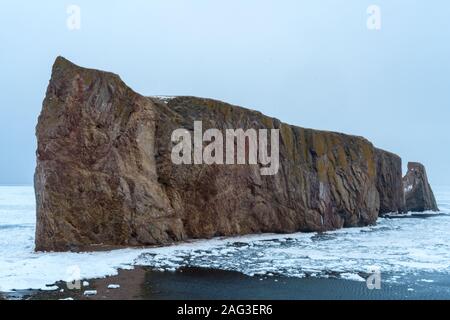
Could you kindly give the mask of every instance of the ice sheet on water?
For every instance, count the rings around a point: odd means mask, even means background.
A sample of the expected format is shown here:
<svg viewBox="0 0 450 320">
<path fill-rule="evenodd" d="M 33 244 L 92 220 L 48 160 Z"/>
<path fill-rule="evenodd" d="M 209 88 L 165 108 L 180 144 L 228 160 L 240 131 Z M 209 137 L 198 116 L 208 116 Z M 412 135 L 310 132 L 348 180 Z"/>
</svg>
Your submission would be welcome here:
<svg viewBox="0 0 450 320">
<path fill-rule="evenodd" d="M 34 253 L 35 214 L 34 193 L 32 187 L 0 187 L 0 291 L 10 291 L 14 289 L 31 289 L 46 288 L 57 281 L 73 279 L 74 266 L 79 268 L 81 279 L 85 279 L 117 274 L 118 267 L 128 269 L 136 265 L 147 265 L 162 270 L 172 271 L 183 266 L 194 266 L 238 271 L 252 276 L 265 275 L 282 275 L 292 277 L 316 276 L 325 277 L 338 277 L 360 281 L 371 266 L 379 266 L 382 273 L 386 272 L 392 275 L 392 280 L 400 281 L 403 274 L 426 271 L 450 273 L 450 188 L 435 188 L 436 197 L 441 210 L 449 215 L 440 215 L 427 218 L 380 219 L 377 225 L 363 228 L 346 229 L 320 234 L 254 235 L 241 237 L 195 241 L 162 248 L 140 249 L 125 249 L 106 252 L 82 253 Z"/>
<path fill-rule="evenodd" d="M 188 245 L 179 245 L 167 248 L 155 248 L 144 254 L 137 260 L 138 264 L 149 265 L 159 269 L 176 268 L 183 266 L 207 267 L 238 271 L 249 275 L 276 274 L 295 277 L 307 275 L 322 276 L 340 276 L 347 279 L 355 280 L 370 270 L 372 266 L 379 266 L 382 271 L 401 275 L 410 272 L 425 271 L 450 272 L 450 237 L 447 230 L 450 225 L 450 216 L 437 216 L 429 219 L 380 219 L 377 226 L 370 227 L 338 230 L 321 235 L 314 234 L 268 235 L 236 238 L 193 243 Z M 226 254 L 221 254 L 225 250 Z"/>
</svg>

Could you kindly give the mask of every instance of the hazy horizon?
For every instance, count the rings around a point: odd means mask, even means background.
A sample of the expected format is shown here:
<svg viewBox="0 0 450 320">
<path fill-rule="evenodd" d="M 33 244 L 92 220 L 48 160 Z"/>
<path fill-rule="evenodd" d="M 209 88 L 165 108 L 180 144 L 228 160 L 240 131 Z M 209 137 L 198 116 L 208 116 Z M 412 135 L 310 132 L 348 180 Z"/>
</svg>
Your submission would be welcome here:
<svg viewBox="0 0 450 320">
<path fill-rule="evenodd" d="M 378 147 L 400 155 L 405 168 L 408 161 L 422 162 L 426 167 L 432 186 L 450 185 L 450 160 L 448 124 L 450 117 L 450 45 L 448 41 L 450 33 L 450 3 L 431 4 L 424 1 L 363 1 L 359 0 L 285 1 L 177 1 L 79 1 L 55 3 L 50 1 L 32 3 L 22 0 L 2 5 L 0 16 L 1 64 L 0 121 L 0 185 L 32 185 L 34 171 L 36 142 L 34 132 L 54 60 L 59 54 L 81 66 L 104 70 L 119 74 L 126 84 L 143 95 L 187 95 L 213 98 L 259 111 L 293 125 L 363 136 Z M 373 3 L 381 8 L 381 30 L 368 30 L 366 23 L 368 16 L 366 10 Z M 67 28 L 67 6 L 78 5 L 81 10 L 80 31 Z"/>
</svg>

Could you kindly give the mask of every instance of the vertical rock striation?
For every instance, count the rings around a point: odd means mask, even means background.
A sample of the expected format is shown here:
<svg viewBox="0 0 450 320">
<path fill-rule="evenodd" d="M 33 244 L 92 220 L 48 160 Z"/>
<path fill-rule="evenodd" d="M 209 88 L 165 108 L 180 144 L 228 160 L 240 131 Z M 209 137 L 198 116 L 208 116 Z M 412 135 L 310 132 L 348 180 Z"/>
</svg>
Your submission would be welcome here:
<svg viewBox="0 0 450 320">
<path fill-rule="evenodd" d="M 190 238 L 204 238 L 266 232 L 321 231 L 374 224 L 380 212 L 402 212 L 405 207 L 402 184 L 401 161 L 399 156 L 377 149 L 365 138 L 291 126 L 257 112 L 214 100 L 191 97 L 179 97 L 168 99 L 142 97 L 126 86 L 116 74 L 78 67 L 60 56 L 55 63 L 36 131 L 38 142 L 35 184 L 37 209 L 36 250 L 78 250 L 95 245 L 124 246 L 165 244 Z M 171 135 L 174 129 L 184 128 L 192 132 L 194 121 L 203 121 L 203 129 L 280 129 L 280 169 L 275 176 L 261 176 L 259 165 L 174 165 L 171 160 Z"/>
<path fill-rule="evenodd" d="M 156 243 L 155 239 L 162 243 L 184 239 L 182 219 L 175 212 L 158 179 L 155 162 L 155 111 L 152 102 L 132 91 L 115 74 L 79 68 L 63 58 L 58 58 L 53 66 L 52 75 L 36 130 L 38 141 L 35 187 L 37 207 L 36 250 L 79 250 L 81 246 L 95 244 L 118 245 L 132 245 Z"/>
<path fill-rule="evenodd" d="M 401 213 L 406 210 L 405 201 L 401 176 L 402 176 L 402 162 L 400 157 L 392 153 L 378 149 L 375 150 L 377 169 L 377 189 L 380 195 L 380 215 L 391 213 Z"/>
</svg>

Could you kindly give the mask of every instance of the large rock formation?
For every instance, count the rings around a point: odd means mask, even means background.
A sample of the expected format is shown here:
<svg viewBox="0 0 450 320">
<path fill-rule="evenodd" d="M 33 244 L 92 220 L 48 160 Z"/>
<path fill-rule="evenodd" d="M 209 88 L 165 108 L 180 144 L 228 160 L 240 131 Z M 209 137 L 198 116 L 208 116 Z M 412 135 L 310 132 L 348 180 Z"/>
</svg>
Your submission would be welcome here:
<svg viewBox="0 0 450 320">
<path fill-rule="evenodd" d="M 36 250 L 79 250 L 90 245 L 117 245 L 122 246 L 165 244 L 185 239 L 267 232 L 323 231 L 345 227 L 362 226 L 375 223 L 379 213 L 403 211 L 405 205 L 402 190 L 401 159 L 396 155 L 377 149 L 365 138 L 291 126 L 257 112 L 213 100 L 191 97 L 179 97 L 171 99 L 149 98 L 139 95 L 125 85 L 116 74 L 78 67 L 61 57 L 55 63 L 37 127 L 38 148 L 35 181 L 37 208 Z M 276 175 L 261 176 L 260 165 L 174 165 L 171 160 L 171 133 L 179 127 L 192 131 L 195 120 L 203 120 L 203 129 L 214 128 L 221 130 L 232 128 L 253 129 L 274 128 L 280 130 L 280 169 Z"/>
<path fill-rule="evenodd" d="M 410 162 L 408 165 L 408 169 L 407 173 L 403 179 L 403 184 L 405 195 L 407 211 L 417 212 L 430 211 L 437 211 L 439 210 L 433 193 L 428 181 L 426 170 L 422 164 L 415 162 Z"/>
</svg>

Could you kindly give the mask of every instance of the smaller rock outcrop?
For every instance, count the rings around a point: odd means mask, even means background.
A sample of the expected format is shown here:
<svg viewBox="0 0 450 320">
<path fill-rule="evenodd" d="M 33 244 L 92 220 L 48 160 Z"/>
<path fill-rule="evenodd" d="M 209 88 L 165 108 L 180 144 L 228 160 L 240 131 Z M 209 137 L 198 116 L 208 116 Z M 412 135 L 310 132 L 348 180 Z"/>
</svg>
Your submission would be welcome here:
<svg viewBox="0 0 450 320">
<path fill-rule="evenodd" d="M 421 163 L 413 162 L 408 162 L 408 169 L 407 173 L 403 179 L 403 185 L 405 196 L 406 206 L 406 210 L 414 212 L 433 211 L 439 211 L 433 192 L 428 181 L 425 167 Z"/>
</svg>

